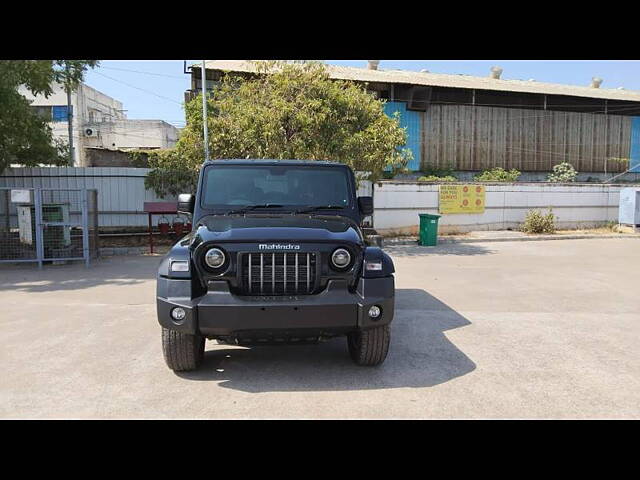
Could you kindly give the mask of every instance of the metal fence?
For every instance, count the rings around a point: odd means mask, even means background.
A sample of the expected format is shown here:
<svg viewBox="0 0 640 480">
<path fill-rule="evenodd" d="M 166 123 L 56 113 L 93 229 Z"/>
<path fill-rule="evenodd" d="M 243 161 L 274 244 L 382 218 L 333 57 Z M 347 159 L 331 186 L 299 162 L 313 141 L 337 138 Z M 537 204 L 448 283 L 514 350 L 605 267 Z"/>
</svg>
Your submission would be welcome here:
<svg viewBox="0 0 640 480">
<path fill-rule="evenodd" d="M 150 169 L 144 168 L 110 167 L 42 167 L 40 168 L 8 168 L 0 174 L 0 188 L 4 187 L 17 189 L 24 188 L 63 189 L 89 189 L 98 191 L 98 199 L 99 223 L 101 227 L 118 229 L 124 227 L 138 227 L 142 229 L 147 227 L 148 217 L 143 208 L 145 202 L 173 201 L 177 200 L 175 196 L 159 197 L 152 191 L 145 188 L 145 179 Z"/>
<path fill-rule="evenodd" d="M 84 260 L 88 267 L 90 260 L 98 256 L 98 224 L 97 191 L 92 189 L 4 188 L 0 188 L 0 263 L 37 262 L 40 268 L 46 262 L 56 262 L 69 260 Z"/>
</svg>

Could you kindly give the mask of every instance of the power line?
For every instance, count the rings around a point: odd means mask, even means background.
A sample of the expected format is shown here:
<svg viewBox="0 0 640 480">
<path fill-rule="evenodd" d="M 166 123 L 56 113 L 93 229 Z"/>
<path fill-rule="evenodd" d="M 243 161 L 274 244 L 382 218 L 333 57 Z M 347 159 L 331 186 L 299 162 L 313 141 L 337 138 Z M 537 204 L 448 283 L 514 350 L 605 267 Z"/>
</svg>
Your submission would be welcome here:
<svg viewBox="0 0 640 480">
<path fill-rule="evenodd" d="M 162 99 L 178 104 L 182 106 L 182 103 L 170 98 L 163 96 L 151 91 L 132 85 L 96 71 L 93 73 L 95 73 L 116 82 L 121 83 L 127 86 L 155 96 Z"/>
<path fill-rule="evenodd" d="M 127 69 L 114 67 L 100 66 L 99 68 L 129 72 L 156 76 L 186 80 L 185 75 L 181 76 L 166 74 L 156 73 L 152 72 L 148 72 L 137 70 Z"/>
</svg>

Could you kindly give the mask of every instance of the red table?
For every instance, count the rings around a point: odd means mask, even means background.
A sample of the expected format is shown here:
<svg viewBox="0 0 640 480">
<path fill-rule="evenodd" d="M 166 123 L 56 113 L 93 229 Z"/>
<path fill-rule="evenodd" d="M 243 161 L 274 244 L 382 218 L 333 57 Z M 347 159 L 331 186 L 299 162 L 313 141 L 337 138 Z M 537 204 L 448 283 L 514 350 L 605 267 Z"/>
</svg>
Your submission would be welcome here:
<svg viewBox="0 0 640 480">
<path fill-rule="evenodd" d="M 177 214 L 177 202 L 144 202 L 144 212 L 148 213 L 149 223 L 149 237 L 150 253 L 153 253 L 153 247 L 152 216 L 162 214 Z"/>
</svg>

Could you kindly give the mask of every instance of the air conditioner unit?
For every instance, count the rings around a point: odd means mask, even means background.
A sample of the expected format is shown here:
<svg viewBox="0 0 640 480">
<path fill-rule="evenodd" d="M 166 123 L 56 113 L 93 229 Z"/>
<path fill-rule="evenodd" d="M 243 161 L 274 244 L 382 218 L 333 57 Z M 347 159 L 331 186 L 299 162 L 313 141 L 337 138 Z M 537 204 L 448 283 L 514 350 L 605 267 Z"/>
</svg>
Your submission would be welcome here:
<svg viewBox="0 0 640 480">
<path fill-rule="evenodd" d="M 95 137 L 98 135 L 98 131 L 96 127 L 85 127 L 84 130 L 84 135 L 88 137 Z"/>
</svg>

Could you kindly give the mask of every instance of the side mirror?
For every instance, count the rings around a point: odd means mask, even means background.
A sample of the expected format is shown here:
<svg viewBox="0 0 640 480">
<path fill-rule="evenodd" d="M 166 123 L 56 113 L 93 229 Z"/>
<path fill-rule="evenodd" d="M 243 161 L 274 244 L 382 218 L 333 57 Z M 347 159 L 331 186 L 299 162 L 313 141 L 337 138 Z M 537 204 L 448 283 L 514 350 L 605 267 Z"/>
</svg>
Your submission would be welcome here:
<svg viewBox="0 0 640 480">
<path fill-rule="evenodd" d="M 358 198 L 358 203 L 359 209 L 363 216 L 367 216 L 372 215 L 374 211 L 373 200 L 372 196 L 362 196 Z"/>
<path fill-rule="evenodd" d="M 178 197 L 177 207 L 177 211 L 180 213 L 192 214 L 194 210 L 195 200 L 195 196 L 191 194 L 179 194 Z"/>
</svg>

